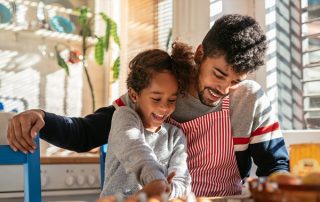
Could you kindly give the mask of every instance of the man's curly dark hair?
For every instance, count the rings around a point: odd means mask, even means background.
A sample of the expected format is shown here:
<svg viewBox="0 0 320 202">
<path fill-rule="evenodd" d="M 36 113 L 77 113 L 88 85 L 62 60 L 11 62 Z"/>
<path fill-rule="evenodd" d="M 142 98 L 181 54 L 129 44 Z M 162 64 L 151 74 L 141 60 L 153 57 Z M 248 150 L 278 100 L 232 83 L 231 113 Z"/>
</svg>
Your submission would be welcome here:
<svg viewBox="0 0 320 202">
<path fill-rule="evenodd" d="M 129 66 L 130 71 L 128 75 L 127 82 L 127 87 L 130 88 L 130 87 L 138 93 L 149 86 L 154 74 L 157 73 L 167 71 L 171 72 L 176 78 L 178 82 L 178 93 L 184 94 L 186 91 L 190 83 L 190 75 L 195 75 L 195 69 L 194 54 L 192 50 L 192 47 L 180 42 L 174 42 L 172 45 L 172 54 L 170 55 L 165 51 L 158 49 L 147 50 L 140 53 L 136 56 L 130 61 Z"/>
<path fill-rule="evenodd" d="M 241 15 L 235 14 L 225 15 L 218 19 L 214 24 L 205 37 L 202 43 L 204 53 L 204 57 L 211 57 L 220 55 L 224 55 L 227 63 L 230 64 L 235 72 L 240 74 L 245 73 L 249 73 L 254 71 L 260 66 L 264 64 L 265 53 L 266 49 L 266 37 L 263 31 L 259 25 L 252 17 L 248 16 Z"/>
</svg>

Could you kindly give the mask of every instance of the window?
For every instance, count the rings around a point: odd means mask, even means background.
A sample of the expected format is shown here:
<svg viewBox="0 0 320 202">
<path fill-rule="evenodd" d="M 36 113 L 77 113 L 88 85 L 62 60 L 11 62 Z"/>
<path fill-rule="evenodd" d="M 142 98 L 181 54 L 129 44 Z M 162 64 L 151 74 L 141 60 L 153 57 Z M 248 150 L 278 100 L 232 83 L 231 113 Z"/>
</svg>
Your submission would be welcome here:
<svg viewBox="0 0 320 202">
<path fill-rule="evenodd" d="M 303 41 L 302 45 L 303 53 L 303 79 L 304 101 L 304 116 L 306 123 L 306 128 L 320 128 L 320 87 L 319 89 L 320 81 L 320 0 L 302 0 L 302 37 Z"/>
<path fill-rule="evenodd" d="M 121 10 L 122 18 L 121 33 L 122 31 L 121 39 L 122 43 L 121 48 L 121 68 L 119 87 L 111 89 L 113 95 L 110 103 L 116 98 L 127 91 L 126 82 L 128 71 L 128 65 L 131 59 L 140 52 L 148 49 L 157 48 L 166 50 L 169 45 L 168 40 L 171 36 L 172 20 L 172 0 L 158 0 L 154 1 L 146 0 L 132 0 L 128 1 L 121 1 Z"/>
</svg>

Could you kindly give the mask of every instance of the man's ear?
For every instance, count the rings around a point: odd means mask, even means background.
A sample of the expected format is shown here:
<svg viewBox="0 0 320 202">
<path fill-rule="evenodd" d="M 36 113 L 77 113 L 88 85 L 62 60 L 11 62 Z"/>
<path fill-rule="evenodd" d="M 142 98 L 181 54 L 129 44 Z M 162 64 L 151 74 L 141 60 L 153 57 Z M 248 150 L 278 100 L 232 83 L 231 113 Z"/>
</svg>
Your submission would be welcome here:
<svg viewBox="0 0 320 202">
<path fill-rule="evenodd" d="M 200 65 L 202 60 L 203 60 L 204 55 L 203 48 L 202 44 L 200 44 L 197 48 L 195 54 L 195 60 L 196 64 Z"/>
<path fill-rule="evenodd" d="M 128 92 L 129 92 L 129 96 L 132 102 L 134 103 L 138 100 L 137 99 L 138 94 L 137 93 L 133 88 L 129 87 Z"/>
</svg>

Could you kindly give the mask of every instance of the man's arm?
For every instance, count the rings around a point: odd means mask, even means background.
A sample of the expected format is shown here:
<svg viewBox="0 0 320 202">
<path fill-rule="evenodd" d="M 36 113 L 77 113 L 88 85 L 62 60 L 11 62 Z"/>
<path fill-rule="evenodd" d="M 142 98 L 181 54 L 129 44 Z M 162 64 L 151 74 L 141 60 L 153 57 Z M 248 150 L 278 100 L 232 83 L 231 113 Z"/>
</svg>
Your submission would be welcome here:
<svg viewBox="0 0 320 202">
<path fill-rule="evenodd" d="M 104 107 L 99 109 L 92 114 L 88 115 L 83 118 L 68 117 L 56 115 L 52 113 L 45 112 L 45 116 L 44 119 L 45 125 L 40 131 L 40 137 L 50 143 L 56 146 L 66 149 L 78 152 L 85 152 L 102 145 L 108 143 L 108 135 L 110 130 L 112 117 L 115 109 L 112 105 L 108 107 Z"/>
<path fill-rule="evenodd" d="M 272 108 L 270 101 L 259 84 L 253 81 L 248 80 L 241 83 L 237 89 L 230 95 L 231 106 L 230 110 L 231 114 L 232 131 L 234 138 L 238 167 L 242 178 L 247 177 L 251 164 L 251 157 L 258 168 L 256 174 L 259 176 L 266 176 L 276 171 L 289 170 L 288 155 L 282 135 L 279 125 L 278 119 Z"/>
<path fill-rule="evenodd" d="M 289 161 L 288 154 L 282 134 L 278 120 L 267 97 L 265 93 L 261 93 L 257 98 L 253 122 L 252 132 L 250 137 L 249 150 L 253 158 L 254 162 L 257 166 L 257 170 L 256 172 L 257 176 L 267 176 L 274 172 L 279 171 L 289 171 Z"/>
<path fill-rule="evenodd" d="M 25 152 L 25 153 L 34 151 L 36 147 L 33 139 L 40 130 L 40 137 L 50 143 L 63 148 L 79 152 L 88 151 L 93 148 L 101 145 L 107 143 L 113 113 L 115 109 L 112 105 L 108 107 L 101 108 L 94 113 L 82 118 L 72 118 L 60 116 L 37 109 L 28 110 L 19 114 L 18 114 L 11 119 L 8 125 L 7 136 L 8 141 L 12 149 L 16 151 L 19 150 Z"/>
</svg>

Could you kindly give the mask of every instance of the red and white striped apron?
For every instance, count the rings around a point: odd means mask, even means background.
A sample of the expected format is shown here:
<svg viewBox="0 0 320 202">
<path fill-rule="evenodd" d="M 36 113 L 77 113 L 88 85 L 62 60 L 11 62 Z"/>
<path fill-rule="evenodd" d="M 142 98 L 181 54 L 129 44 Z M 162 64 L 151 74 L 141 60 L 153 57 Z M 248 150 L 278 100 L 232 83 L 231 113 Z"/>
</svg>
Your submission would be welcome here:
<svg viewBox="0 0 320 202">
<path fill-rule="evenodd" d="M 192 190 L 196 196 L 224 196 L 241 194 L 241 179 L 236 160 L 231 129 L 229 107 L 229 99 L 228 97 L 223 100 L 221 111 L 210 113 L 187 122 L 179 123 L 171 118 L 168 122 L 182 129 L 186 136 L 187 141 L 188 163 L 189 171 L 192 177 Z"/>
</svg>

